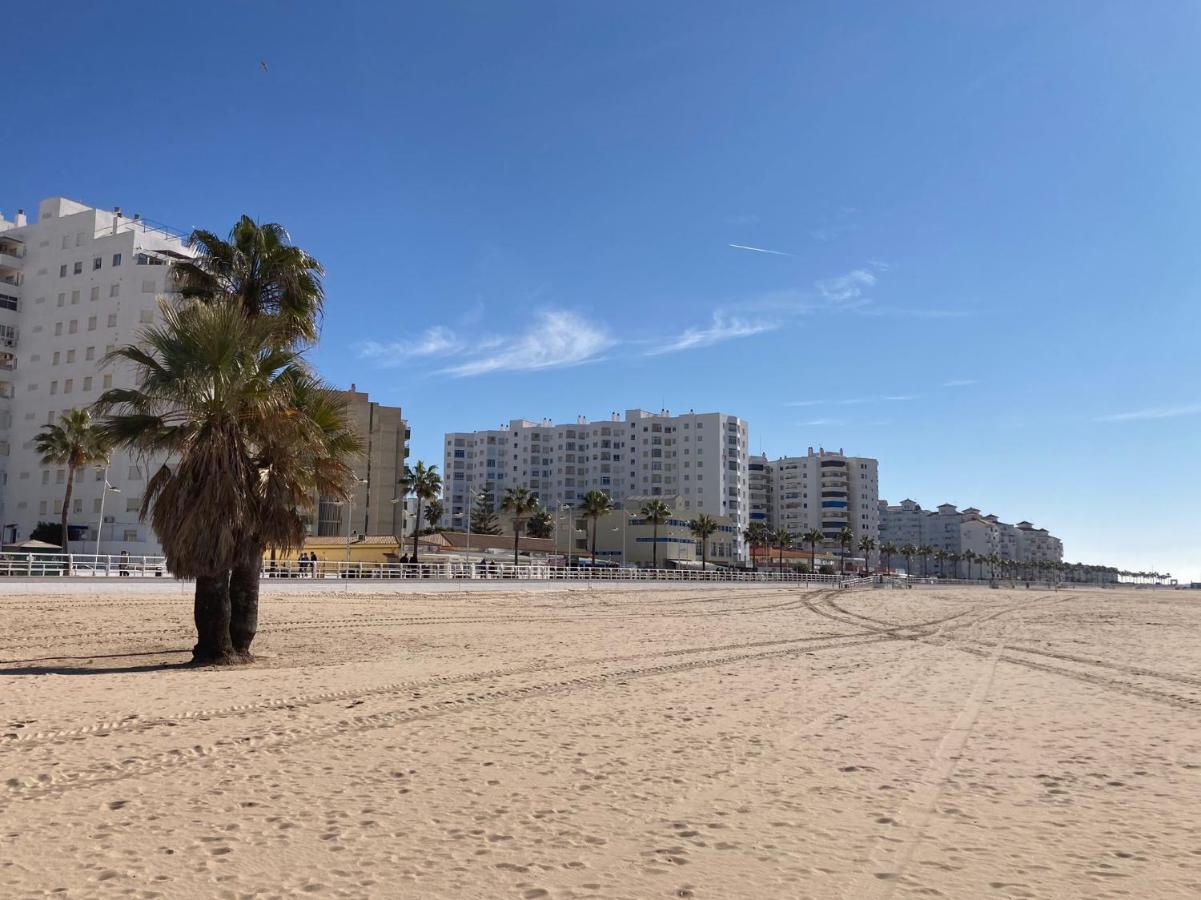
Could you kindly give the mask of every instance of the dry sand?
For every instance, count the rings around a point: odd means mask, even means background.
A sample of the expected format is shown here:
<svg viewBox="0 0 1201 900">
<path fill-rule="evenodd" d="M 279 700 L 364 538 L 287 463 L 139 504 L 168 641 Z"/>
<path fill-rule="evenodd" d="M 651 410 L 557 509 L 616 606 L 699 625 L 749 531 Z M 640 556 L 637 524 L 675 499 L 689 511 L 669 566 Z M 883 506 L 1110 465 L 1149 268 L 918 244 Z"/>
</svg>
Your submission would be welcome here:
<svg viewBox="0 0 1201 900">
<path fill-rule="evenodd" d="M 1201 897 L 1201 607 L 1183 592 L 938 589 L 843 591 L 687 586 L 402 595 L 265 591 L 258 666 L 236 670 L 187 670 L 189 602 L 167 584 L 157 593 L 22 594 L 0 583 L 0 896 L 550 898 Z"/>
</svg>

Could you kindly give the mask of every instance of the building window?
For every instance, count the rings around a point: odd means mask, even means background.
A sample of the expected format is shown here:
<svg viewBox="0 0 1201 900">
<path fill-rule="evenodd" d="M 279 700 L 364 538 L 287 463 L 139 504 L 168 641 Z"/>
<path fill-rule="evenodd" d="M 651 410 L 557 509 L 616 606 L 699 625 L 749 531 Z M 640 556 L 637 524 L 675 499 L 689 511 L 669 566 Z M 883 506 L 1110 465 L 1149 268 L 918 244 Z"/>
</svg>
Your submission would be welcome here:
<svg viewBox="0 0 1201 900">
<path fill-rule="evenodd" d="M 93 271 L 101 269 L 102 265 L 102 257 L 95 257 L 93 261 Z"/>
<path fill-rule="evenodd" d="M 83 269 L 83 265 L 82 261 L 76 261 L 73 266 L 73 274 L 82 274 Z"/>
<path fill-rule="evenodd" d="M 122 262 L 122 253 L 115 253 L 112 257 L 112 267 L 119 267 Z"/>
<path fill-rule="evenodd" d="M 125 529 L 123 535 L 123 540 L 126 542 L 136 542 L 138 539 L 138 533 L 136 529 Z"/>
<path fill-rule="evenodd" d="M 74 363 L 76 358 L 76 351 L 72 349 L 67 351 L 66 362 L 69 364 Z"/>
<path fill-rule="evenodd" d="M 78 330 L 78 320 L 70 320 L 68 330 L 68 334 L 76 334 Z"/>
<path fill-rule="evenodd" d="M 72 291 L 71 296 L 71 305 L 78 305 L 80 301 L 80 290 L 77 289 Z"/>
<path fill-rule="evenodd" d="M 97 316 L 90 316 L 88 320 L 88 331 L 92 331 L 96 330 L 97 324 Z"/>
<path fill-rule="evenodd" d="M 60 267 L 60 277 L 66 277 L 68 268 L 66 264 L 62 264 Z"/>
<path fill-rule="evenodd" d="M 85 353 L 85 360 L 90 361 L 94 360 L 95 352 L 95 347 L 91 346 L 86 348 Z"/>
<path fill-rule="evenodd" d="M 59 381 L 55 380 L 50 383 L 50 395 L 57 395 L 58 386 L 58 382 Z"/>
<path fill-rule="evenodd" d="M 107 320 L 107 327 L 116 327 L 117 323 L 117 313 L 109 313 Z"/>
<path fill-rule="evenodd" d="M 147 279 L 149 280 L 143 280 L 141 288 L 142 293 L 155 293 L 155 281 Z"/>
<path fill-rule="evenodd" d="M 120 290 L 120 283 L 114 283 L 110 285 L 110 297 L 115 297 L 119 296 Z"/>
<path fill-rule="evenodd" d="M 83 391 L 90 391 L 92 388 L 93 376 L 85 376 L 83 380 Z"/>
<path fill-rule="evenodd" d="M 103 388 L 107 389 L 111 388 L 112 384 L 112 378 L 111 374 L 105 374 L 103 377 Z"/>
<path fill-rule="evenodd" d="M 100 297 L 100 289 L 98 285 L 92 287 L 90 293 L 90 300 L 93 302 L 98 301 Z"/>
</svg>

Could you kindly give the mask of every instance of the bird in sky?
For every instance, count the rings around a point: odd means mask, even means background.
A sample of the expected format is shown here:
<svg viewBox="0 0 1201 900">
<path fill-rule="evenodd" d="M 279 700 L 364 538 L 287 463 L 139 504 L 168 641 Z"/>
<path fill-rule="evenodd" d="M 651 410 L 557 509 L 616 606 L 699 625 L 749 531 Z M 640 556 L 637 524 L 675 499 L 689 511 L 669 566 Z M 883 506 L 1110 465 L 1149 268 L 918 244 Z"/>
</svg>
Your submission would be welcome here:
<svg viewBox="0 0 1201 900">
<path fill-rule="evenodd" d="M 265 60 L 260 60 L 260 66 L 263 72 L 268 72 L 268 65 Z"/>
</svg>

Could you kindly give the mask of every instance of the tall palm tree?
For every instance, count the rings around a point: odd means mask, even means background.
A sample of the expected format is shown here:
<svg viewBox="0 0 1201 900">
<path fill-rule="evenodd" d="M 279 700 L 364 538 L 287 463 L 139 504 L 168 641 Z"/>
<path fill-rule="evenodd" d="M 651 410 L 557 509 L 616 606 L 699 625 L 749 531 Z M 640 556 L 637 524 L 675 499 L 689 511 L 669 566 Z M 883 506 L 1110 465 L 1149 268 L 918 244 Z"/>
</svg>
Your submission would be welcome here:
<svg viewBox="0 0 1201 900">
<path fill-rule="evenodd" d="M 416 524 L 413 537 L 413 562 L 418 563 L 418 535 L 422 518 L 422 504 L 434 501 L 442 491 L 442 479 L 437 470 L 437 466 L 432 464 L 428 465 L 420 460 L 412 467 L 405 465 L 400 482 L 401 490 L 406 494 L 412 493 L 416 499 Z"/>
<path fill-rule="evenodd" d="M 208 303 L 223 298 L 239 302 L 251 317 L 264 316 L 273 320 L 278 329 L 278 339 L 284 342 L 316 340 L 324 302 L 323 269 L 319 262 L 300 248 L 290 243 L 290 237 L 282 225 L 271 223 L 260 224 L 244 214 L 235 224 L 225 241 L 209 230 L 197 229 L 188 238 L 195 257 L 179 262 L 171 269 L 176 289 L 184 300 L 193 299 Z"/>
<path fill-rule="evenodd" d="M 66 478 L 63 502 L 61 508 L 61 538 L 63 553 L 67 555 L 67 570 L 70 575 L 68 523 L 76 473 L 84 466 L 105 461 L 109 452 L 108 442 L 101 428 L 94 423 L 89 410 L 73 410 L 62 413 L 58 423 L 48 425 L 35 437 L 35 446 L 43 464 L 66 466 Z"/>
<path fill-rule="evenodd" d="M 785 528 L 780 528 L 769 534 L 770 543 L 774 543 L 779 550 L 778 565 L 781 574 L 784 570 L 784 551 L 792 546 L 795 537 Z"/>
<path fill-rule="evenodd" d="M 816 548 L 818 544 L 824 542 L 825 536 L 821 529 L 813 528 L 806 532 L 802 536 L 802 541 L 809 544 L 810 548 L 811 560 L 810 570 L 811 574 L 816 574 L 816 566 L 815 562 L 816 556 Z"/>
<path fill-rule="evenodd" d="M 934 555 L 935 551 L 934 547 L 930 545 L 921 545 L 918 549 L 918 554 L 922 561 L 922 577 L 928 576 L 928 562 L 930 557 Z"/>
<path fill-rule="evenodd" d="M 701 514 L 688 523 L 691 534 L 701 542 L 702 572 L 707 569 L 707 549 L 709 537 L 717 531 L 718 525 L 715 519 L 707 514 Z"/>
<path fill-rule="evenodd" d="M 933 554 L 938 566 L 938 576 L 940 579 L 944 577 L 944 571 L 943 564 L 949 554 L 943 549 L 938 547 Z"/>
<path fill-rule="evenodd" d="M 978 558 L 978 555 L 970 549 L 963 552 L 962 557 L 966 564 L 966 576 L 968 580 L 971 580 L 971 571 L 973 561 Z"/>
<path fill-rule="evenodd" d="M 306 530 L 302 513 L 313 510 L 315 496 L 348 500 L 354 477 L 351 460 L 361 455 L 363 443 L 348 421 L 345 398 L 297 367 L 282 384 L 286 406 L 281 414 L 247 422 L 248 445 L 252 450 L 252 463 L 259 477 L 251 487 L 252 506 L 250 518 L 245 522 L 241 548 L 230 573 L 231 637 L 236 653 L 249 660 L 251 643 L 257 632 L 257 618 L 262 560 L 266 548 L 286 552 L 303 545 Z"/>
<path fill-rule="evenodd" d="M 652 499 L 645 502 L 639 511 L 639 515 L 646 521 L 651 523 L 653 527 L 652 552 L 652 568 L 657 569 L 658 530 L 660 525 L 664 524 L 670 519 L 671 510 L 662 500 Z"/>
<path fill-rule="evenodd" d="M 771 537 L 770 531 L 765 523 L 761 521 L 754 521 L 743 531 L 743 538 L 750 549 L 752 568 L 757 570 L 756 556 L 755 552 L 756 548 L 761 548 L 769 544 Z"/>
<path fill-rule="evenodd" d="M 844 525 L 838 535 L 838 541 L 843 551 L 840 558 L 840 574 L 845 573 L 845 565 L 846 557 L 853 545 L 855 535 L 849 525 Z"/>
<path fill-rule="evenodd" d="M 599 518 L 615 508 L 608 494 L 599 490 L 591 490 L 584 495 L 580 502 L 580 508 L 586 518 L 591 519 L 592 523 L 592 532 L 590 545 L 592 562 L 595 566 L 596 558 L 597 531 Z"/>
<path fill-rule="evenodd" d="M 919 553 L 919 548 L 911 543 L 901 547 L 899 552 L 906 559 L 906 573 L 907 577 L 913 577 L 912 564 L 912 558 Z"/>
<path fill-rule="evenodd" d="M 870 554 L 876 547 L 876 541 L 869 536 L 862 536 L 859 542 L 859 549 L 864 552 L 865 564 L 870 573 L 870 563 L 869 565 Z"/>
<path fill-rule="evenodd" d="M 896 544 L 892 542 L 886 542 L 881 545 L 880 550 L 884 565 L 885 573 L 891 572 L 891 560 L 893 556 L 898 554 L 899 550 Z"/>
<path fill-rule="evenodd" d="M 513 552 L 513 565 L 517 565 L 519 561 L 519 544 L 523 521 L 533 515 L 540 507 L 539 499 L 526 488 L 522 487 L 514 487 L 506 490 L 501 502 L 501 510 L 512 517 L 514 541 Z"/>
<path fill-rule="evenodd" d="M 96 403 L 107 441 L 150 455 L 168 454 L 172 459 L 147 481 L 140 516 L 150 517 L 172 575 L 196 580 L 194 610 L 198 639 L 192 655 L 195 662 L 226 663 L 238 661 L 231 635 L 230 573 L 246 543 L 247 527 L 257 512 L 263 473 L 255 459 L 255 431 L 284 419 L 291 407 L 294 383 L 304 369 L 298 352 L 278 346 L 272 324 L 264 318 L 249 318 L 237 303 L 218 301 L 208 305 L 160 306 L 159 323 L 142 330 L 138 344 L 119 348 L 105 358 L 132 365 L 136 387 L 107 390 Z"/>
</svg>

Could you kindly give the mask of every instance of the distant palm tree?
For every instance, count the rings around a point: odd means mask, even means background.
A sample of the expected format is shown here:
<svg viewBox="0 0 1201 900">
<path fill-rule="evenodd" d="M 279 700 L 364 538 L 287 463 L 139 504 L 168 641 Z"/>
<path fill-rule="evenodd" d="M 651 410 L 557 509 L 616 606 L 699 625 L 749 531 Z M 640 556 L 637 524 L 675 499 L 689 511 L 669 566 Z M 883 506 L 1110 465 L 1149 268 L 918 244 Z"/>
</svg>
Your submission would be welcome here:
<svg viewBox="0 0 1201 900">
<path fill-rule="evenodd" d="M 75 476 L 78 470 L 89 464 L 105 462 L 110 448 L 107 439 L 101 428 L 95 425 L 88 410 L 71 410 L 62 414 L 57 424 L 47 424 L 35 439 L 35 446 L 43 464 L 66 466 L 66 476 L 64 496 L 61 508 L 61 537 L 63 553 L 68 555 L 67 570 L 70 575 L 68 520 L 71 505 Z"/>
<path fill-rule="evenodd" d="M 910 543 L 901 547 L 899 552 L 905 558 L 907 566 L 906 571 L 907 577 L 912 577 L 914 573 L 912 569 L 912 558 L 920 553 L 918 547 Z"/>
<path fill-rule="evenodd" d="M 707 514 L 702 514 L 688 523 L 691 534 L 701 542 L 702 572 L 707 568 L 707 546 L 708 538 L 717 531 L 718 525 L 715 519 Z"/>
<path fill-rule="evenodd" d="M 444 506 L 441 500 L 435 499 L 431 499 L 424 511 L 424 516 L 429 530 L 436 530 L 439 526 L 442 520 L 444 513 Z"/>
<path fill-rule="evenodd" d="M 771 540 L 771 534 L 765 523 L 761 521 L 754 521 L 744 530 L 743 537 L 751 551 L 752 568 L 757 568 L 755 550 L 769 544 Z"/>
<path fill-rule="evenodd" d="M 660 525 L 664 524 L 670 519 L 671 510 L 662 500 L 652 499 L 645 502 L 638 513 L 646 522 L 650 522 L 653 527 L 652 552 L 652 568 L 657 570 L 658 529 Z"/>
<path fill-rule="evenodd" d="M 811 574 L 816 574 L 816 548 L 819 543 L 823 543 L 825 539 L 824 533 L 820 529 L 814 528 L 806 532 L 802 536 L 802 541 L 809 544 L 810 548 L 811 560 L 810 570 Z"/>
<path fill-rule="evenodd" d="M 944 569 L 943 564 L 948 556 L 947 552 L 941 548 L 937 548 L 933 554 L 938 566 L 938 578 L 944 578 Z"/>
<path fill-rule="evenodd" d="M 779 549 L 778 562 L 778 566 L 782 574 L 784 570 L 784 551 L 792 546 L 795 537 L 785 528 L 780 528 L 769 534 L 770 543 L 775 545 Z"/>
<path fill-rule="evenodd" d="M 538 511 L 540 507 L 539 499 L 524 487 L 515 487 L 507 489 L 501 500 L 501 510 L 512 516 L 514 541 L 513 554 L 513 564 L 517 566 L 519 559 L 519 543 L 522 522 Z"/>
<path fill-rule="evenodd" d="M 870 554 L 876 547 L 876 541 L 869 536 L 863 536 L 859 542 L 859 549 L 864 552 L 865 565 L 870 572 L 869 560 Z"/>
<path fill-rule="evenodd" d="M 404 494 L 412 493 L 416 498 L 416 523 L 413 538 L 413 562 L 418 563 L 418 535 L 423 515 L 422 508 L 424 503 L 432 503 L 442 491 L 443 483 L 435 464 L 428 465 L 419 459 L 414 467 L 405 466 L 399 483 Z"/>
<path fill-rule="evenodd" d="M 899 550 L 896 544 L 892 542 L 886 542 L 881 545 L 880 550 L 884 565 L 885 572 L 891 572 L 891 560 L 893 556 L 898 554 Z"/>
<path fill-rule="evenodd" d="M 580 502 L 580 508 L 585 517 L 592 520 L 591 551 L 591 558 L 594 566 L 596 561 L 596 547 L 599 518 L 609 512 L 613 511 L 614 507 L 612 500 L 605 492 L 598 490 L 591 490 L 584 495 Z"/>
<path fill-rule="evenodd" d="M 928 562 L 930 557 L 934 555 L 935 551 L 934 547 L 930 545 L 921 545 L 918 549 L 918 554 L 922 561 L 922 577 L 927 577 L 928 573 Z"/>
<path fill-rule="evenodd" d="M 963 552 L 962 557 L 966 564 L 966 578 L 969 580 L 973 579 L 971 571 L 973 561 L 978 558 L 977 554 L 970 549 Z"/>
<path fill-rule="evenodd" d="M 838 535 L 838 539 L 843 551 L 840 560 L 840 574 L 845 573 L 845 565 L 846 557 L 853 545 L 855 535 L 849 525 L 844 525 Z"/>
</svg>

